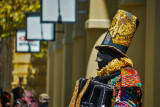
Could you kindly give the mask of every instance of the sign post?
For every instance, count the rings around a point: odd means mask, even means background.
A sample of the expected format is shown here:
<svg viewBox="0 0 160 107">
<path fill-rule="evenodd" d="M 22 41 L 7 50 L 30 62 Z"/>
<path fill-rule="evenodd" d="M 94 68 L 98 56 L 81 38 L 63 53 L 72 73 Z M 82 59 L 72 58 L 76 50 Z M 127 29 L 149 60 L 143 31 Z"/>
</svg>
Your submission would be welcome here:
<svg viewBox="0 0 160 107">
<path fill-rule="evenodd" d="M 17 29 L 16 32 L 16 52 L 20 52 L 24 53 L 31 52 L 40 52 L 41 51 L 40 46 L 41 48 L 40 44 L 40 41 L 27 41 L 26 38 L 25 34 L 26 35 L 25 29 Z"/>
</svg>

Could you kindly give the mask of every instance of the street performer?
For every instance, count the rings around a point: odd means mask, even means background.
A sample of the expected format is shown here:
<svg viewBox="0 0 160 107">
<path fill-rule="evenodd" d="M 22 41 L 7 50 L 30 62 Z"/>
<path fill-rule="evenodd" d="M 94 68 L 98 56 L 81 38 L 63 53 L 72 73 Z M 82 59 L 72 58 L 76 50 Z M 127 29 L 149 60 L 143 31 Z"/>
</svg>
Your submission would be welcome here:
<svg viewBox="0 0 160 107">
<path fill-rule="evenodd" d="M 101 45 L 95 47 L 98 51 L 96 61 L 98 62 L 98 66 L 99 68 L 97 74 L 98 76 L 94 78 L 87 78 L 89 79 L 83 78 L 79 79 L 76 83 L 75 89 L 71 100 L 70 103 L 69 107 L 140 107 L 142 103 L 141 81 L 140 80 L 137 70 L 133 69 L 133 63 L 131 59 L 126 55 L 126 52 L 128 48 L 139 23 L 137 17 L 123 10 L 118 10 L 117 14 L 114 17 L 111 25 L 107 32 L 105 37 Z"/>
</svg>

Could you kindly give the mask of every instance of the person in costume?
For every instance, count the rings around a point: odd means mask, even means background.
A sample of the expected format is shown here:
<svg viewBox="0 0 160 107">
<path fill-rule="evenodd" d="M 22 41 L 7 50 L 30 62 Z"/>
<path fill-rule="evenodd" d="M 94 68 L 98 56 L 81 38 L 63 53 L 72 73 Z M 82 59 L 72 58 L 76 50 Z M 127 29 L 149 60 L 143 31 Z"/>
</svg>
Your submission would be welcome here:
<svg viewBox="0 0 160 107">
<path fill-rule="evenodd" d="M 137 70 L 133 69 L 133 63 L 129 57 L 125 54 L 130 44 L 134 34 L 138 26 L 139 22 L 136 16 L 135 16 L 130 13 L 123 10 L 118 10 L 117 14 L 114 17 L 111 25 L 107 32 L 107 33 L 101 45 L 95 47 L 98 51 L 96 61 L 98 62 L 98 66 L 99 68 L 97 74 L 98 76 L 94 78 L 87 78 L 89 79 L 83 78 L 77 80 L 75 88 L 69 107 L 140 107 L 142 104 L 142 100 L 141 83 Z"/>
</svg>

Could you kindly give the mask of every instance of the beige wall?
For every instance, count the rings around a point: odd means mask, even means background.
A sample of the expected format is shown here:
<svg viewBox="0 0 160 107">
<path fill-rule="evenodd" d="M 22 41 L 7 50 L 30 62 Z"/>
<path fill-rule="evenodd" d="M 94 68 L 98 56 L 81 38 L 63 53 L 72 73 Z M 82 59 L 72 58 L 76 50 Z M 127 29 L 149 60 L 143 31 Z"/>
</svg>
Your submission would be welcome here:
<svg viewBox="0 0 160 107">
<path fill-rule="evenodd" d="M 105 36 L 104 32 L 106 32 L 109 27 L 111 22 L 110 22 L 108 9 L 106 3 L 106 1 L 104 0 L 99 1 L 95 0 L 91 0 L 90 3 L 89 14 L 89 18 L 86 22 L 87 37 L 86 40 L 86 61 L 87 66 L 86 77 L 93 77 L 91 76 L 95 77 L 97 73 L 96 74 L 96 70 L 98 67 L 96 62 L 95 62 L 97 51 L 96 49 L 95 51 L 95 43 L 97 44 L 101 44 L 102 40 L 103 40 L 101 36 L 102 34 L 104 38 L 104 34 Z M 95 41 L 99 40 L 98 41 L 98 42 Z M 96 7 L 98 8 L 95 8 Z"/>
<path fill-rule="evenodd" d="M 53 58 L 54 54 L 54 43 L 53 42 L 49 42 L 48 44 L 47 59 L 47 71 L 46 80 L 47 82 L 46 87 L 46 91 L 49 96 L 50 101 L 53 102 L 53 74 L 54 70 L 53 63 L 54 59 L 53 61 L 54 57 Z M 53 107 L 53 103 L 49 103 L 49 106 L 52 107 Z M 48 72 L 49 71 L 51 72 Z"/>
<path fill-rule="evenodd" d="M 56 34 L 57 41 L 54 46 L 55 46 L 54 49 L 54 54 L 53 59 L 54 61 L 52 66 L 54 67 L 53 78 L 53 87 L 54 87 L 52 92 L 54 93 L 52 93 L 53 97 L 53 106 L 55 107 L 59 106 L 60 107 L 62 106 L 62 43 L 61 38 L 62 40 L 63 35 L 59 34 L 57 36 Z"/>
<path fill-rule="evenodd" d="M 70 100 L 72 93 L 72 64 L 73 66 L 72 61 L 73 61 L 72 56 L 73 46 L 72 33 L 73 25 L 67 25 L 65 31 L 66 29 L 65 37 L 63 39 L 63 48 L 62 52 L 63 50 L 62 54 L 63 52 L 62 67 L 62 76 L 63 74 L 62 81 L 62 107 L 67 107 L 70 101 Z"/>
<path fill-rule="evenodd" d="M 87 19 L 87 14 L 78 14 L 77 17 L 78 17 L 78 21 L 73 27 L 72 33 L 73 45 L 73 49 L 72 53 L 73 51 L 72 58 L 73 56 L 72 62 L 73 60 L 72 65 L 72 90 L 74 89 L 75 83 L 77 79 L 85 77 L 86 65 L 86 55 L 85 57 L 86 51 L 86 36 L 85 23 L 84 23 Z M 80 3 L 79 6 L 81 6 L 81 9 L 85 10 L 85 3 Z"/>
<path fill-rule="evenodd" d="M 159 93 L 160 87 L 159 83 L 160 79 L 159 77 L 160 75 L 160 71 L 159 73 L 160 65 L 159 67 L 160 51 L 160 47 L 159 49 L 160 43 L 160 26 L 159 28 L 160 22 L 160 15 L 159 13 L 160 9 L 160 5 L 159 7 L 160 1 L 158 0 L 147 0 L 146 19 L 146 40 L 145 63 L 145 85 L 144 96 L 145 100 L 144 105 L 146 107 L 159 107 L 160 105 L 159 101 L 160 97 L 160 91 Z"/>
<path fill-rule="evenodd" d="M 96 77 L 97 75 L 97 70 L 95 69 L 98 69 L 98 65 L 96 61 L 94 60 L 96 59 L 98 50 L 95 49 L 95 46 L 100 45 L 106 35 L 106 32 L 102 34 L 97 40 L 92 49 L 88 62 L 86 74 L 86 78 L 92 77 Z"/>
</svg>

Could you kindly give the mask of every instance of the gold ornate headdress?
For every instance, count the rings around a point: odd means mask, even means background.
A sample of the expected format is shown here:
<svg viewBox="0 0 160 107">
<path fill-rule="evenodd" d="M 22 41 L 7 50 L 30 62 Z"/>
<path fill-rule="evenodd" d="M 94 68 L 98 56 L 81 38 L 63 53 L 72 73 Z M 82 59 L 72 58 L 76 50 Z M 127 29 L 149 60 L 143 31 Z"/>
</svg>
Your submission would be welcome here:
<svg viewBox="0 0 160 107">
<path fill-rule="evenodd" d="M 95 47 L 98 51 L 99 47 L 102 47 L 111 48 L 122 54 L 122 55 L 127 57 L 127 55 L 125 54 L 130 44 L 134 34 L 138 26 L 139 22 L 137 18 L 137 17 L 130 13 L 126 11 L 122 10 L 118 10 L 117 14 L 114 17 L 111 25 L 107 32 L 107 33 L 101 45 L 99 45 Z"/>
</svg>

